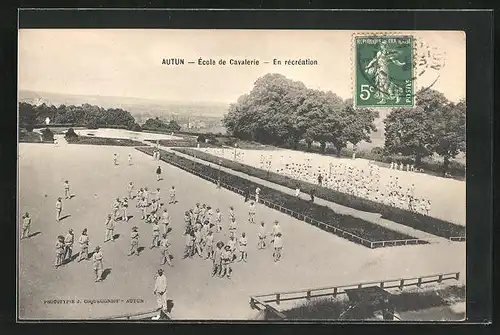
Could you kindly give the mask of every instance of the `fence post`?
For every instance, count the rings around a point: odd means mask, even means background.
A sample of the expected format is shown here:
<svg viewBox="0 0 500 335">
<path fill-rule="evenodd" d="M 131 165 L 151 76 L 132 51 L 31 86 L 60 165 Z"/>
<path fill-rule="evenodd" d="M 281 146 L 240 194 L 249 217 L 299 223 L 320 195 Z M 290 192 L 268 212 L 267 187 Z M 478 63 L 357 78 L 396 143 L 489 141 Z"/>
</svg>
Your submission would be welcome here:
<svg viewBox="0 0 500 335">
<path fill-rule="evenodd" d="M 399 288 L 401 289 L 399 290 L 403 290 L 404 286 L 404 279 L 401 279 Z"/>
<path fill-rule="evenodd" d="M 418 279 L 417 285 L 420 289 L 422 283 L 422 279 L 420 276 Z"/>
<path fill-rule="evenodd" d="M 276 295 L 276 304 L 279 305 L 280 303 L 280 295 L 278 292 Z"/>
<path fill-rule="evenodd" d="M 311 291 L 307 291 L 306 295 L 306 299 L 309 301 L 311 297 Z"/>
</svg>

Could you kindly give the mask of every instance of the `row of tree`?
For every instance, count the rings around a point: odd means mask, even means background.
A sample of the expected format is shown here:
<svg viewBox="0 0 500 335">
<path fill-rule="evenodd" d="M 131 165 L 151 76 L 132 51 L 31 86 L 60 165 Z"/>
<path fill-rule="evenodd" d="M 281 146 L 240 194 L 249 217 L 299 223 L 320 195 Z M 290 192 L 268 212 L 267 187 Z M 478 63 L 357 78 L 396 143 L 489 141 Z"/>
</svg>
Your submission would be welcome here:
<svg viewBox="0 0 500 335">
<path fill-rule="evenodd" d="M 291 80 L 279 74 L 267 74 L 256 81 L 252 90 L 247 94 L 240 96 L 236 103 L 230 105 L 228 113 L 223 120 L 226 127 L 231 134 L 239 139 L 255 141 L 266 144 L 296 148 L 300 141 L 305 141 L 310 149 L 313 142 L 319 142 L 323 153 L 328 142 L 336 148 L 337 154 L 350 143 L 355 146 L 362 141 L 371 142 L 370 133 L 377 131 L 374 122 L 379 113 L 368 108 L 354 108 L 352 99 L 344 100 L 331 91 L 325 92 L 307 88 L 303 83 Z M 417 167 L 421 162 L 422 158 L 436 153 L 444 158 L 444 173 L 451 159 L 461 152 L 465 152 L 465 125 L 466 105 L 464 100 L 457 103 L 450 102 L 441 92 L 430 89 L 423 89 L 416 93 L 416 108 L 393 108 L 384 121 L 385 127 L 385 145 L 382 151 L 386 155 L 398 155 L 413 156 Z"/>
<path fill-rule="evenodd" d="M 34 105 L 24 102 L 19 102 L 19 124 L 25 126 L 44 124 L 47 117 L 51 120 L 51 123 L 60 124 L 69 124 L 91 128 L 95 128 L 109 126 L 120 126 L 132 130 L 137 130 L 141 128 L 129 112 L 119 108 L 113 108 L 105 109 L 96 105 L 84 104 L 77 106 L 71 105 L 67 106 L 63 104 L 57 107 L 53 105 L 48 105 L 44 103 L 40 105 Z"/>
<path fill-rule="evenodd" d="M 311 89 L 307 88 L 303 83 L 291 80 L 280 74 L 267 74 L 256 81 L 251 93 L 242 95 L 236 103 L 230 105 L 228 113 L 223 120 L 225 126 L 236 138 L 274 145 L 287 145 L 293 148 L 297 148 L 300 141 L 304 140 L 310 148 L 314 141 L 319 142 L 323 152 L 328 142 L 334 145 L 338 152 L 349 143 L 357 144 L 361 141 L 370 141 L 370 133 L 376 130 L 374 121 L 378 116 L 378 112 L 365 108 L 357 109 L 353 108 L 352 100 L 345 101 L 334 93 Z"/>
</svg>

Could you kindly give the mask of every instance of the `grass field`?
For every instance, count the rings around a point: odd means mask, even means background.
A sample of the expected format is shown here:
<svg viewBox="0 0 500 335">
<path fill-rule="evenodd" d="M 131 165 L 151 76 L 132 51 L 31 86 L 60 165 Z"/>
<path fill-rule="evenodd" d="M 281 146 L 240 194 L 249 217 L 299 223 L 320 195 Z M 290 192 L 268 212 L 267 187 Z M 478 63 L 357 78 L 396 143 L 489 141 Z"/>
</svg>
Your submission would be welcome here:
<svg viewBox="0 0 500 335">
<path fill-rule="evenodd" d="M 247 204 L 243 204 L 243 198 L 225 189 L 216 190 L 213 184 L 163 162 L 157 162 L 132 148 L 61 144 L 57 146 L 21 143 L 19 147 L 19 212 L 31 212 L 33 237 L 19 242 L 19 318 L 24 319 L 81 319 L 103 317 L 117 314 L 138 312 L 156 307 L 156 300 L 153 294 L 154 276 L 160 265 L 159 251 L 148 249 L 151 242 L 151 228 L 138 219 L 135 201 L 131 201 L 129 215 L 135 215 L 128 223 L 118 223 L 115 234 L 119 234 L 117 241 L 104 244 L 104 220 L 117 196 L 125 196 L 128 182 L 133 181 L 137 187 L 161 188 L 164 200 L 171 186 L 176 185 L 179 204 L 169 206 L 173 231 L 169 234 L 174 267 L 164 266 L 168 282 L 168 298 L 174 300 L 175 306 L 172 312 L 173 319 L 246 319 L 254 313 L 249 306 L 249 295 L 319 286 L 349 284 L 364 281 L 461 271 L 461 280 L 465 282 L 465 243 L 442 243 L 371 250 L 355 244 L 263 206 L 257 207 L 257 221 L 266 220 L 269 230 L 274 219 L 280 220 L 284 239 L 283 260 L 273 264 L 271 249 L 256 250 L 257 226 L 246 224 Z M 238 233 L 245 231 L 249 240 L 248 263 L 234 263 L 232 279 L 211 278 L 211 262 L 198 259 L 181 260 L 185 240 L 182 234 L 184 211 L 193 206 L 197 201 L 221 208 L 224 224 L 227 228 L 227 213 L 230 205 L 234 205 L 239 224 Z M 107 275 L 103 283 L 94 283 L 91 262 L 73 262 L 54 270 L 56 236 L 74 228 L 76 240 L 84 227 L 88 227 L 91 251 L 97 245 L 103 246 L 104 264 Z M 63 201 L 63 216 L 70 215 L 60 223 L 55 222 L 55 199 L 63 194 L 63 182 L 69 180 L 74 198 Z M 139 226 L 140 246 L 146 247 L 139 257 L 128 257 L 130 232 L 133 225 Z M 116 303 L 84 303 L 84 299 L 118 299 L 124 301 Z M 44 301 L 53 299 L 73 299 L 76 303 L 64 304 L 51 304 Z M 162 166 L 164 180 L 156 181 L 155 170 L 158 165 Z M 120 165 L 114 167 L 112 157 L 116 151 L 121 159 Z M 128 166 L 125 160 L 129 152 L 134 165 Z M 140 299 L 138 303 L 125 303 L 130 298 Z M 217 238 L 227 240 L 225 230 Z M 76 244 L 73 253 L 79 252 Z"/>
</svg>

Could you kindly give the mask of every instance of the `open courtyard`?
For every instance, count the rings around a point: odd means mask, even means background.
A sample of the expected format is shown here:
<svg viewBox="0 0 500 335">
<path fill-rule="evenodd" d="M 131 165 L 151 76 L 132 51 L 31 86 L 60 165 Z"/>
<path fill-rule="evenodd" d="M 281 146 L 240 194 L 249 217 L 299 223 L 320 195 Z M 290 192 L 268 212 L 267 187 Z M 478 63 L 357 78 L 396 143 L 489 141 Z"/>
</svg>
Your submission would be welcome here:
<svg viewBox="0 0 500 335">
<path fill-rule="evenodd" d="M 29 212 L 32 218 L 32 237 L 19 241 L 19 318 L 24 319 L 76 319 L 97 318 L 142 311 L 155 308 L 154 276 L 160 267 L 165 270 L 168 282 L 168 298 L 173 300 L 175 305 L 171 317 L 175 319 L 247 319 L 256 313 L 249 306 L 249 295 L 322 286 L 349 284 L 365 281 L 417 276 L 446 272 L 461 271 L 461 281 L 465 282 L 465 243 L 447 242 L 424 245 L 370 249 L 353 243 L 262 205 L 257 206 L 256 222 L 265 221 L 269 233 L 274 220 L 279 220 L 282 228 L 284 244 L 282 261 L 274 264 L 271 249 L 257 250 L 257 226 L 247 223 L 248 204 L 243 202 L 243 197 L 225 189 L 216 189 L 215 185 L 161 161 L 156 161 L 131 147 L 113 147 L 63 144 L 59 145 L 21 143 L 19 147 L 19 213 Z M 185 241 L 183 213 L 198 202 L 220 209 L 223 215 L 223 231 L 215 235 L 215 240 L 227 241 L 228 206 L 234 206 L 238 222 L 237 236 L 246 231 L 249 240 L 248 263 L 234 263 L 232 279 L 211 277 L 212 262 L 197 257 L 182 259 Z M 170 213 L 172 230 L 169 234 L 174 267 L 160 266 L 160 253 L 158 249 L 149 249 L 152 238 L 152 227 L 142 221 L 134 199 L 129 204 L 129 215 L 133 215 L 128 223 L 119 221 L 114 233 L 119 235 L 116 241 L 104 243 L 105 219 L 115 198 L 127 196 L 127 185 L 131 180 L 137 188 L 148 186 L 153 192 L 159 186 L 164 203 L 171 185 L 176 187 L 178 204 L 166 205 Z M 100 244 L 104 257 L 104 281 L 95 284 L 91 261 L 71 262 L 57 269 L 54 268 L 56 237 L 67 233 L 71 227 L 74 231 L 76 241 L 84 227 L 88 229 L 91 251 Z M 55 200 L 64 194 L 63 181 L 69 180 L 74 198 L 63 201 L 63 220 L 57 224 L 55 220 Z M 139 227 L 140 247 L 145 247 L 140 256 L 128 256 L 131 226 Z M 163 180 L 156 181 L 155 170 L 159 164 L 163 170 Z M 74 303 L 58 304 L 49 301 L 58 299 L 74 300 Z M 118 299 L 112 303 L 89 303 L 100 299 Z M 119 165 L 113 166 L 113 153 L 119 153 Z M 132 154 L 132 165 L 128 165 L 126 156 Z M 73 253 L 78 253 L 79 248 L 76 242 Z"/>
</svg>

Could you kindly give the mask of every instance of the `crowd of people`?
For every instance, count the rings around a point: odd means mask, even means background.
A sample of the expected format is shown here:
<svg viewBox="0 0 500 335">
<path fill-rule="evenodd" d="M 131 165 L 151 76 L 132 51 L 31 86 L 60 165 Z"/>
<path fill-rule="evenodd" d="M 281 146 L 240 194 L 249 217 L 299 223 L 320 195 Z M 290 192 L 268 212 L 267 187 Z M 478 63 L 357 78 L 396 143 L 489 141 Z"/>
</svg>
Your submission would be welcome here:
<svg viewBox="0 0 500 335">
<path fill-rule="evenodd" d="M 431 201 L 423 196 L 416 196 L 415 184 L 403 185 L 397 172 L 391 172 L 388 183 L 382 184 L 381 167 L 370 161 L 367 165 L 349 164 L 347 159 L 338 164 L 330 163 L 326 165 L 313 164 L 310 158 L 304 158 L 301 162 L 291 156 L 286 157 L 282 155 L 278 156 L 271 154 L 260 154 L 258 167 L 263 170 L 277 173 L 293 179 L 307 182 L 335 190 L 339 192 L 348 194 L 402 209 L 408 210 L 425 215 L 430 215 L 431 207 Z M 244 152 L 240 150 L 230 149 L 205 149 L 206 151 L 224 158 L 246 163 Z M 405 166 L 393 162 L 390 167 L 391 171 L 396 170 L 414 173 L 414 166 L 407 164 L 405 171 Z M 300 196 L 300 185 L 296 186 L 295 195 Z M 315 198 L 313 193 L 311 199 Z"/>
</svg>

